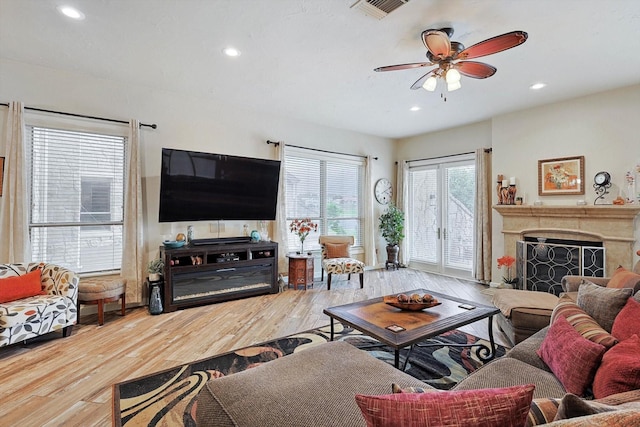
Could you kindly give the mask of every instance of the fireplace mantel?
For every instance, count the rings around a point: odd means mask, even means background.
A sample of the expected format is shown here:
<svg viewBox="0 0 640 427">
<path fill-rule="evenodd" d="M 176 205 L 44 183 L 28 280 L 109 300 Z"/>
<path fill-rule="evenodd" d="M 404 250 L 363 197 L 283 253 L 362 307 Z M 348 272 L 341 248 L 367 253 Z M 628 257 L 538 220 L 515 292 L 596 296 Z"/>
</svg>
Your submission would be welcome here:
<svg viewBox="0 0 640 427">
<path fill-rule="evenodd" d="M 544 217 L 577 218 L 623 219 L 633 220 L 640 211 L 640 206 L 636 205 L 625 205 L 619 206 L 615 205 L 575 206 L 566 206 L 562 205 L 554 206 L 508 205 L 495 205 L 494 209 L 500 213 L 503 217 L 512 216 Z"/>
<path fill-rule="evenodd" d="M 636 238 L 635 221 L 640 211 L 640 205 L 613 205 L 579 206 L 553 205 L 545 206 L 517 205 L 495 205 L 493 208 L 503 217 L 503 232 L 505 253 L 514 255 L 516 242 L 528 236 L 555 238 L 566 238 L 573 239 L 581 236 L 588 240 L 597 240 L 602 242 L 606 250 L 606 274 L 610 276 L 618 265 L 631 268 L 633 261 L 633 251 Z"/>
</svg>

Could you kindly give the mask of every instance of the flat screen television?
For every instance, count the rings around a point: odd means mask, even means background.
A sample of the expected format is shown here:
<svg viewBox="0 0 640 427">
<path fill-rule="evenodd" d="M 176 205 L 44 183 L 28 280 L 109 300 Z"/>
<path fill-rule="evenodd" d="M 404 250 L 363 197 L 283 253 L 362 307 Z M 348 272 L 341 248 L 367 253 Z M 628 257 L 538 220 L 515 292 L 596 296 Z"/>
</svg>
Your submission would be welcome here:
<svg viewBox="0 0 640 427">
<path fill-rule="evenodd" d="M 280 168 L 281 161 L 163 148 L 160 182 L 159 222 L 170 222 L 210 220 L 275 220 Z"/>
</svg>

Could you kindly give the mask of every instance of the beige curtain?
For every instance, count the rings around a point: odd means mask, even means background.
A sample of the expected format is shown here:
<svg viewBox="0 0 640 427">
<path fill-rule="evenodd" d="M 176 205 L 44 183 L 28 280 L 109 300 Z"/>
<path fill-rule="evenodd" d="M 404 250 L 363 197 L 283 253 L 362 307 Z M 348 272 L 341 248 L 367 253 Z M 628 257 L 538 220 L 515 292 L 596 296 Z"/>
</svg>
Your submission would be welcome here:
<svg viewBox="0 0 640 427">
<path fill-rule="evenodd" d="M 397 162 L 397 187 L 396 206 L 402 210 L 405 214 L 404 231 L 405 238 L 400 243 L 399 262 L 403 265 L 408 265 L 409 261 L 409 255 L 408 250 L 409 244 L 408 240 L 411 238 L 408 234 L 409 226 L 409 219 L 407 214 L 408 210 L 408 203 L 409 199 L 408 194 L 408 176 L 409 171 L 408 162 L 403 160 Z"/>
<path fill-rule="evenodd" d="M 276 147 L 278 159 L 281 163 L 280 169 L 279 184 L 277 200 L 276 220 L 274 226 L 274 240 L 279 244 L 278 251 L 278 271 L 286 275 L 288 270 L 287 260 L 286 256 L 289 251 L 288 244 L 288 228 L 286 218 L 286 201 L 285 162 L 286 146 L 282 141 Z"/>
<path fill-rule="evenodd" d="M 6 124 L 5 140 L 3 141 L 5 157 L 4 168 L 4 178 L 0 215 L 0 234 L 2 238 L 2 244 L 0 244 L 0 263 L 11 263 L 31 261 L 29 235 L 29 219 L 28 182 L 25 141 L 24 105 L 20 102 L 10 102 Z"/>
<path fill-rule="evenodd" d="M 492 249 L 491 242 L 492 228 L 491 213 L 492 191 L 492 185 L 490 176 L 491 172 L 491 151 L 481 148 L 476 150 L 476 202 L 475 200 L 476 211 L 474 216 L 475 228 L 474 247 L 475 245 L 475 259 L 473 271 L 474 278 L 479 281 L 489 283 L 491 279 L 492 263 Z"/>
<path fill-rule="evenodd" d="M 366 156 L 365 172 L 364 213 L 364 245 L 365 257 L 364 259 L 365 265 L 372 266 L 377 266 L 377 260 L 375 248 L 375 244 L 377 239 L 376 224 L 374 217 L 373 201 L 372 164 L 373 160 L 371 156 Z"/>
<path fill-rule="evenodd" d="M 142 291 L 146 273 L 144 266 L 143 208 L 142 203 L 141 162 L 139 155 L 140 135 L 140 128 L 138 120 L 130 120 L 125 168 L 125 188 L 123 242 L 123 254 L 121 272 L 121 276 L 127 280 L 127 302 L 136 303 L 142 303 Z"/>
</svg>

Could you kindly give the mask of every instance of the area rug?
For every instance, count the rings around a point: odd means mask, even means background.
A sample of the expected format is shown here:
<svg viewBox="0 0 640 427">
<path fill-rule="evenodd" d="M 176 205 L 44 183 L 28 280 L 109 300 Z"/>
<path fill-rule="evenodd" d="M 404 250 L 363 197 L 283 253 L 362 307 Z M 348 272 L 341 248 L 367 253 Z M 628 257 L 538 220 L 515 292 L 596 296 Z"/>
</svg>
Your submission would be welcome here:
<svg viewBox="0 0 640 427">
<path fill-rule="evenodd" d="M 113 387 L 113 417 L 115 426 L 196 426 L 194 408 L 198 393 L 209 379 L 233 374 L 325 342 L 330 341 L 330 328 L 327 326 L 241 349 L 117 384 Z M 438 389 L 446 390 L 451 388 L 467 375 L 482 366 L 483 362 L 478 359 L 473 349 L 448 346 L 452 344 L 468 344 L 487 341 L 458 330 L 454 330 L 426 341 L 433 346 L 414 348 L 404 371 Z M 382 345 L 372 347 L 379 342 L 347 326 L 336 324 L 336 340 L 342 340 L 366 351 L 375 357 L 393 364 L 394 356 L 393 349 Z M 505 348 L 499 345 L 496 353 L 498 357 L 505 354 Z M 401 364 L 406 354 L 405 350 L 401 357 Z"/>
</svg>

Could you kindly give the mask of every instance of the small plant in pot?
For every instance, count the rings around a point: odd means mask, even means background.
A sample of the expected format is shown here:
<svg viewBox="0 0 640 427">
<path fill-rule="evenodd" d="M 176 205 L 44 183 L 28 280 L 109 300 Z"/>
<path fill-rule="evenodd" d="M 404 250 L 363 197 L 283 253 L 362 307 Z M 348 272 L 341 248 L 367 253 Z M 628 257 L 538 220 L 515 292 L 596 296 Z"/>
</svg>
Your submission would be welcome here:
<svg viewBox="0 0 640 427">
<path fill-rule="evenodd" d="M 161 276 L 164 271 L 164 263 L 162 259 L 158 258 L 153 260 L 149 261 L 148 265 L 149 281 L 159 281 Z"/>
<path fill-rule="evenodd" d="M 395 204 L 390 203 L 386 212 L 381 215 L 379 219 L 379 229 L 381 232 L 387 243 L 387 260 L 385 265 L 387 269 L 390 264 L 397 268 L 399 264 L 398 259 L 399 247 L 398 245 L 404 237 L 404 213 Z"/>
</svg>

